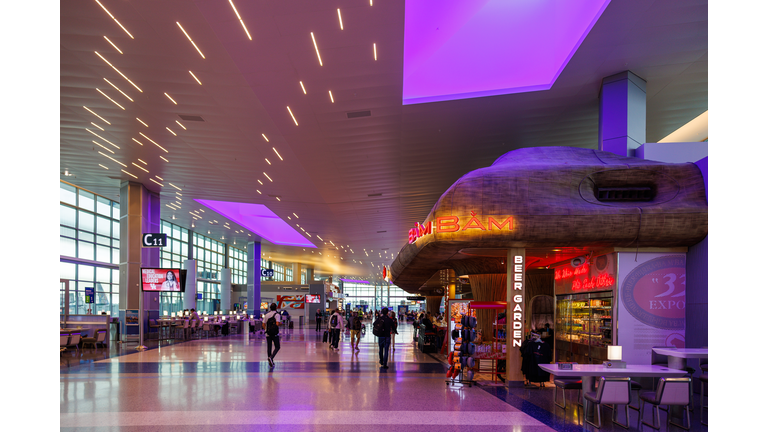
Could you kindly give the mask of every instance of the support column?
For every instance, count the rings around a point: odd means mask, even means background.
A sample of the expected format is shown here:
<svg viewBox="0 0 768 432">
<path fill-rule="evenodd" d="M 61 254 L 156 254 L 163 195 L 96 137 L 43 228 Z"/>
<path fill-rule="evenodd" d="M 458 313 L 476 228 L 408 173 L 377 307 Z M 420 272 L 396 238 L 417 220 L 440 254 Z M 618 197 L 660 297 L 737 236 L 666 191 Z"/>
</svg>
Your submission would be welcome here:
<svg viewBox="0 0 768 432">
<path fill-rule="evenodd" d="M 184 267 L 187 271 L 187 275 L 185 285 L 185 290 L 181 297 L 183 298 L 182 305 L 182 309 L 189 309 L 195 307 L 197 294 L 197 273 L 196 260 L 192 259 L 189 259 L 184 262 Z"/>
<path fill-rule="evenodd" d="M 603 78 L 600 96 L 599 127 L 599 150 L 610 152 L 622 156 L 634 156 L 634 150 L 646 142 L 646 81 L 629 71 Z"/>
<path fill-rule="evenodd" d="M 292 266 L 293 280 L 292 284 L 297 285 L 301 285 L 301 267 L 300 263 L 292 263 Z"/>
<path fill-rule="evenodd" d="M 232 291 L 231 284 L 231 269 L 227 268 L 221 268 L 220 273 L 220 283 L 221 299 L 222 309 L 232 310 L 232 304 L 231 295 Z"/>
<path fill-rule="evenodd" d="M 506 289 L 507 312 L 506 310 L 507 334 L 506 340 L 507 358 L 507 380 L 508 388 L 524 388 L 525 379 L 521 370 L 522 358 L 519 351 L 524 337 L 525 297 L 525 248 L 512 248 L 507 251 L 506 268 L 507 266 Z"/>
<path fill-rule="evenodd" d="M 308 266 L 306 270 L 307 270 L 307 284 L 312 284 L 314 281 L 314 268 Z"/>
<path fill-rule="evenodd" d="M 440 305 L 443 298 L 443 296 L 426 296 L 426 310 L 434 316 L 440 313 L 439 312 Z"/>
<path fill-rule="evenodd" d="M 479 301 L 502 301 L 506 300 L 506 286 L 507 274 L 470 274 L 469 277 L 472 289 L 473 299 Z M 477 319 L 477 327 L 482 333 L 483 341 L 494 341 L 493 324 L 498 313 L 497 310 L 489 309 L 479 309 L 476 311 Z"/>
<path fill-rule="evenodd" d="M 247 312 L 249 315 L 254 314 L 260 314 L 261 294 L 261 246 L 260 242 L 249 242 L 247 245 L 247 296 L 248 308 Z"/>
<path fill-rule="evenodd" d="M 125 330 L 123 334 L 138 334 L 140 330 L 136 326 L 125 327 L 125 311 L 129 309 L 139 309 L 140 305 L 139 297 L 142 293 L 141 288 L 141 267 L 159 267 L 160 248 L 142 248 L 142 234 L 147 233 L 161 233 L 160 220 L 160 199 L 158 194 L 147 189 L 141 183 L 133 182 L 122 182 L 120 189 L 120 281 L 119 304 L 121 328 Z M 143 307 L 145 311 L 152 311 L 153 317 L 148 313 L 144 313 L 144 328 L 148 329 L 148 319 L 157 317 L 159 309 L 158 293 L 145 293 L 143 300 Z"/>
</svg>

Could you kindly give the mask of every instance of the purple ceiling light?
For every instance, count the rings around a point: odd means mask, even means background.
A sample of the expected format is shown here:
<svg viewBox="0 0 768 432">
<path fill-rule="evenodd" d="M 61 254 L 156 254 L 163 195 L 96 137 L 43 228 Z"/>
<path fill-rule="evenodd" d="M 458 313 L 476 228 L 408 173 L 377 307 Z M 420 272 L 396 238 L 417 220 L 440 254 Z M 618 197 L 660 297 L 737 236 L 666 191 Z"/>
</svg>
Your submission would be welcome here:
<svg viewBox="0 0 768 432">
<path fill-rule="evenodd" d="M 273 244 L 317 248 L 314 244 L 280 218 L 264 205 L 233 202 L 229 202 L 195 199 L 195 201 L 207 207 L 223 216 L 255 233 Z"/>
<path fill-rule="evenodd" d="M 403 79 L 403 105 L 534 91 L 549 90 L 611 0 L 406 0 L 405 15 Z"/>
</svg>

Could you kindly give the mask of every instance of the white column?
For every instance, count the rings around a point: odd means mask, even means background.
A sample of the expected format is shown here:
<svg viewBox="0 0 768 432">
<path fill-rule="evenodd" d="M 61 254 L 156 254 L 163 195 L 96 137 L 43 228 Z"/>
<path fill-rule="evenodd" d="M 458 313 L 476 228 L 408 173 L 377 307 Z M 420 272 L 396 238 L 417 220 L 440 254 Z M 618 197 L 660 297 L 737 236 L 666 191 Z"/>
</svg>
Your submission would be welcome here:
<svg viewBox="0 0 768 432">
<path fill-rule="evenodd" d="M 227 268 L 222 268 L 220 271 L 220 278 L 221 300 L 222 310 L 232 310 L 231 291 L 232 293 L 231 282 L 231 269 Z"/>
<path fill-rule="evenodd" d="M 185 286 L 185 291 L 183 294 L 183 309 L 190 309 L 196 307 L 197 287 L 197 281 L 196 260 L 184 260 L 184 267 L 187 271 Z"/>
</svg>

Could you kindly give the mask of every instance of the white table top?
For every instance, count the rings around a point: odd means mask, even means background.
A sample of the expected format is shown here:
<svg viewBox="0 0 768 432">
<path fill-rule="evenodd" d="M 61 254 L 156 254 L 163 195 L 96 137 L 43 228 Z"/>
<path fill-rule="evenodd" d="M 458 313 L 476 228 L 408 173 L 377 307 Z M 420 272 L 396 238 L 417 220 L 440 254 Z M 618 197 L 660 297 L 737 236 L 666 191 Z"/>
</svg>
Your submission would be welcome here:
<svg viewBox="0 0 768 432">
<path fill-rule="evenodd" d="M 556 364 L 539 364 L 540 368 L 554 375 L 561 377 L 607 376 L 620 377 L 684 377 L 687 371 L 672 369 L 662 366 L 654 365 L 638 365 L 628 364 L 626 368 L 608 368 L 600 364 L 574 364 L 572 370 L 564 370 L 558 369 Z"/>
<path fill-rule="evenodd" d="M 708 358 L 708 348 L 653 348 L 652 350 L 658 354 L 681 358 Z"/>
</svg>

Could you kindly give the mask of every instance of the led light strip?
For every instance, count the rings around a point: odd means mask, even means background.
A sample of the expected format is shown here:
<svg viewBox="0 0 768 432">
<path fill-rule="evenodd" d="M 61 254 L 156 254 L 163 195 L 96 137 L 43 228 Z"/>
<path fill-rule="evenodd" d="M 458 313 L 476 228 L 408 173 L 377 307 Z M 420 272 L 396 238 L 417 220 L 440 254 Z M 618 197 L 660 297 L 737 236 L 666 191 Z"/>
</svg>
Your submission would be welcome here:
<svg viewBox="0 0 768 432">
<path fill-rule="evenodd" d="M 266 162 L 270 165 L 271 165 L 271 162 L 266 158 L 265 157 Z"/>
<path fill-rule="evenodd" d="M 258 181 L 260 185 L 263 185 L 262 181 L 258 179 L 257 178 L 257 183 Z"/>
<path fill-rule="evenodd" d="M 263 193 L 261 191 L 257 189 L 257 191 L 260 195 L 261 194 Z"/>
<path fill-rule="evenodd" d="M 96 90 L 113 103 L 123 110 L 125 110 L 125 108 L 112 99 L 102 91 L 100 89 L 96 88 Z"/>
<path fill-rule="evenodd" d="M 175 136 L 176 136 L 178 135 L 169 128 L 167 127 L 165 128 Z"/>
<path fill-rule="evenodd" d="M 94 140 L 92 140 L 93 143 L 99 146 L 113 154 L 115 152 L 108 148 Z"/>
<path fill-rule="evenodd" d="M 249 40 L 253 40 L 247 29 L 235 6 L 232 0 L 228 0 L 235 12 L 237 17 L 245 31 L 246 35 L 248 36 Z"/>
<path fill-rule="evenodd" d="M 273 181 L 264 171 L 263 174 L 271 181 L 269 182 L 273 182 Z"/>
<path fill-rule="evenodd" d="M 121 170 L 121 171 L 137 179 L 138 177 L 133 174 L 130 173 L 122 169 Z"/>
<path fill-rule="evenodd" d="M 115 162 L 124 167 L 128 167 L 126 165 L 120 162 L 113 158 L 108 155 L 105 154 L 100 151 L 98 151 L 98 153 L 110 159 Z"/>
<path fill-rule="evenodd" d="M 140 159 L 137 159 L 137 160 L 145 165 L 148 165 L 147 162 L 144 161 Z"/>
<path fill-rule="evenodd" d="M 136 118 L 138 121 L 146 127 L 148 127 L 148 126 L 145 122 L 138 118 Z"/>
<path fill-rule="evenodd" d="M 98 164 L 99 166 L 103 168 L 108 170 L 109 168 L 101 164 Z"/>
<path fill-rule="evenodd" d="M 168 184 L 180 191 L 182 190 L 182 189 L 178 187 L 171 183 Z"/>
<path fill-rule="evenodd" d="M 298 123 L 289 106 L 287 106 L 287 108 L 293 120 L 296 125 L 297 127 L 298 125 Z"/>
<path fill-rule="evenodd" d="M 205 57 L 201 51 L 194 42 L 184 29 L 179 22 L 176 22 L 178 26 L 182 31 L 195 48 L 199 53 L 204 60 L 205 58 Z"/>
<path fill-rule="evenodd" d="M 376 43 L 373 44 L 374 60 L 377 61 L 377 52 Z"/>
<path fill-rule="evenodd" d="M 168 150 L 165 149 L 161 146 L 152 140 L 141 132 L 138 133 L 143 136 L 143 137 L 151 142 L 161 149 L 167 153 L 168 153 Z"/>
<path fill-rule="evenodd" d="M 107 8 L 102 5 L 98 0 L 95 0 L 108 14 L 131 38 L 131 39 L 135 39 L 134 38 L 131 34 L 107 9 Z"/>
<path fill-rule="evenodd" d="M 187 128 L 182 125 L 184 124 L 181 124 L 177 119 L 176 122 L 182 129 L 187 130 Z"/>
<path fill-rule="evenodd" d="M 109 125 L 111 125 L 111 123 L 106 120 L 91 110 L 85 106 L 82 107 L 103 121 Z"/>
<path fill-rule="evenodd" d="M 320 56 L 318 47 L 314 36 L 313 32 L 311 32 L 311 37 L 317 54 L 320 65 L 321 66 L 323 66 L 322 60 Z"/>
<path fill-rule="evenodd" d="M 273 150 L 277 155 L 281 161 L 283 160 L 282 156 L 279 154 L 277 150 L 273 147 Z"/>
<path fill-rule="evenodd" d="M 162 181 L 165 180 L 163 178 L 158 175 L 156 175 L 156 179 L 157 178 Z"/>
<path fill-rule="evenodd" d="M 132 161 L 132 165 L 133 165 L 144 171 L 148 173 L 148 170 L 133 162 Z"/>
<path fill-rule="evenodd" d="M 305 94 L 306 96 L 307 92 L 304 86 L 302 81 L 300 81 L 300 85 L 302 89 L 304 94 Z"/>
<path fill-rule="evenodd" d="M 189 71 L 189 72 L 193 78 L 197 81 L 199 85 L 202 85 L 201 81 L 196 77 L 192 71 Z"/>
<path fill-rule="evenodd" d="M 160 158 L 166 162 L 169 162 L 167 159 L 162 156 L 159 156 Z"/>
<path fill-rule="evenodd" d="M 295 213 L 291 213 L 298 219 L 299 218 Z"/>
<path fill-rule="evenodd" d="M 144 92 L 138 86 L 129 79 L 121 72 L 114 66 L 102 56 L 102 55 L 95 51 L 96 54 L 105 62 L 117 72 L 125 79 L 137 89 L 141 92 Z"/>
<path fill-rule="evenodd" d="M 85 129 L 88 131 L 99 138 L 112 145 L 118 149 L 120 149 L 120 147 L 102 137 L 94 132 L 87 128 Z"/>
<path fill-rule="evenodd" d="M 175 104 L 178 105 L 176 101 L 167 93 L 164 92 L 164 95 Z"/>
<path fill-rule="evenodd" d="M 110 40 L 105 36 L 103 37 L 121 54 L 123 54 L 123 52 Z"/>
<path fill-rule="evenodd" d="M 337 9 L 339 21 L 341 30 L 343 30 L 343 25 L 341 13 L 340 9 Z"/>
<path fill-rule="evenodd" d="M 331 91 L 329 89 L 329 94 L 331 102 L 334 103 L 334 99 Z"/>
<path fill-rule="evenodd" d="M 265 134 L 262 134 L 262 135 L 266 142 L 270 142 L 269 141 Z"/>
<path fill-rule="evenodd" d="M 93 122 L 91 122 L 92 125 L 98 128 L 103 131 L 104 131 L 104 129 L 98 125 Z"/>
<path fill-rule="evenodd" d="M 144 146 L 143 145 L 143 143 L 142 143 L 136 139 L 134 138 L 131 139 L 140 145 Z"/>
<path fill-rule="evenodd" d="M 126 97 L 129 101 L 134 102 L 132 98 L 131 98 L 125 93 L 121 90 L 115 85 L 105 78 L 103 79 L 114 88 L 117 90 Z"/>
</svg>

